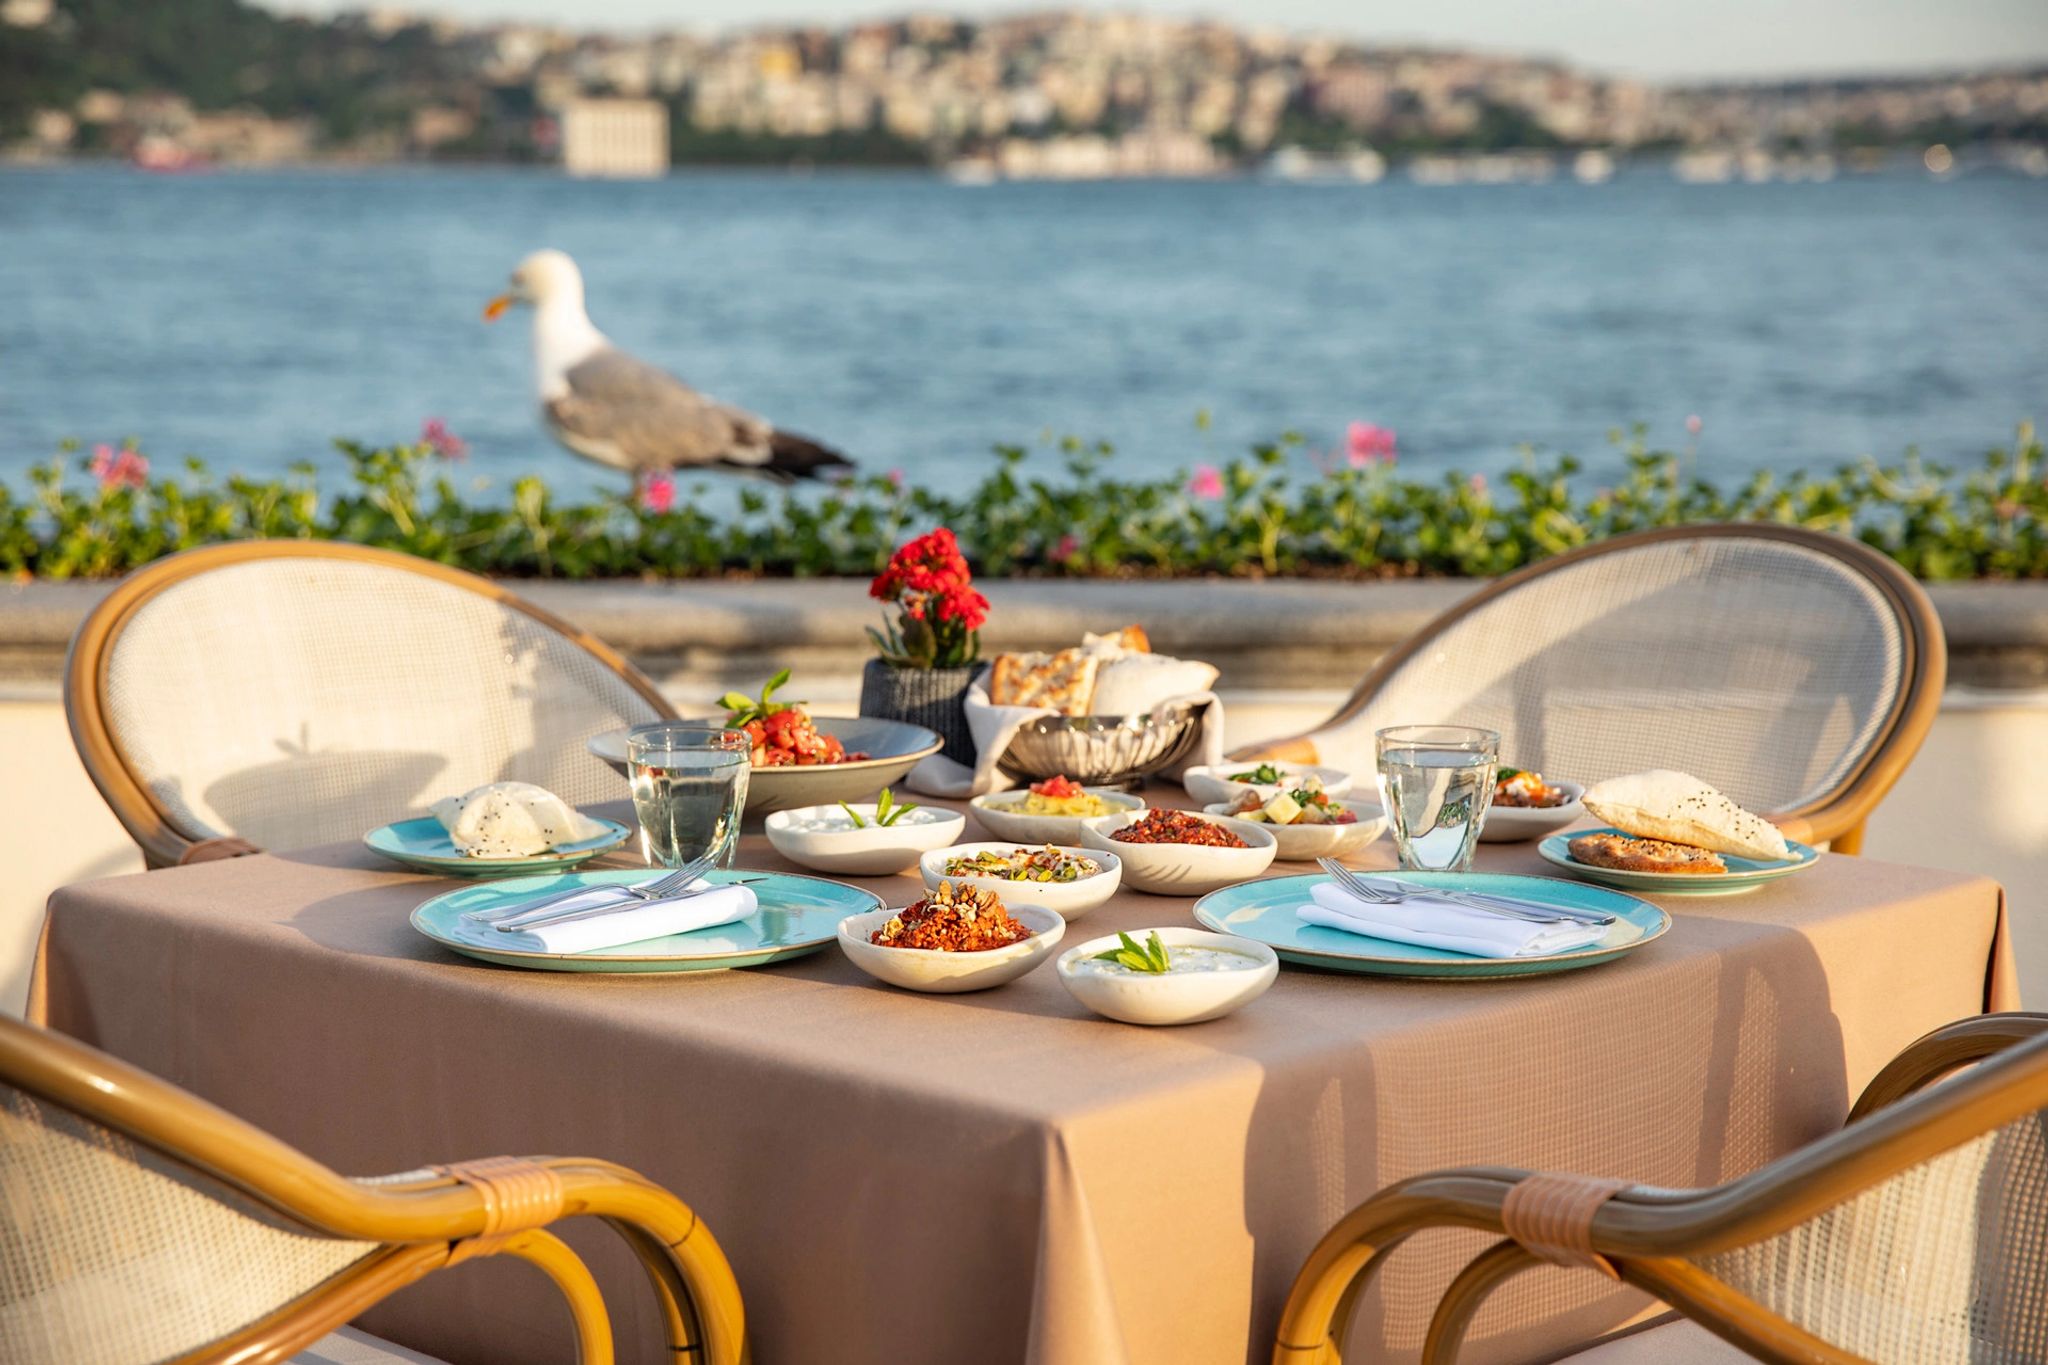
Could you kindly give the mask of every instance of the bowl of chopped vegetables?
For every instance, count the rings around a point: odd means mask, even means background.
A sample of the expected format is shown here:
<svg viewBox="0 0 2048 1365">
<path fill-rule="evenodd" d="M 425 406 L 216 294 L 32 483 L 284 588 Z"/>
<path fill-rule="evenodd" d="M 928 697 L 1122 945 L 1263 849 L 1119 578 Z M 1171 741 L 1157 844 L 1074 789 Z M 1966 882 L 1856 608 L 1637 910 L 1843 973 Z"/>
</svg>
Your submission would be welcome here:
<svg viewBox="0 0 2048 1365">
<path fill-rule="evenodd" d="M 763 824 L 771 846 L 783 856 L 815 871 L 855 876 L 882 876 L 903 872 L 918 862 L 921 855 L 956 841 L 965 828 L 965 816 L 955 811 L 895 801 L 893 793 L 885 787 L 876 801 L 867 803 L 837 803 L 770 812 Z"/>
<path fill-rule="evenodd" d="M 1035 905 L 1006 906 L 998 894 L 983 888 L 948 881 L 907 907 L 856 914 L 841 920 L 836 935 L 842 951 L 857 968 L 887 984 L 927 993 L 955 993 L 992 988 L 1020 977 L 1048 958 L 1064 934 L 1065 922 L 1058 914 Z"/>
<path fill-rule="evenodd" d="M 1539 838 L 1576 822 L 1586 816 L 1581 800 L 1585 791 L 1583 784 L 1563 781 L 1549 782 L 1538 772 L 1503 765 L 1497 768 L 1495 788 L 1478 837 L 1484 842 L 1517 842 Z"/>
<path fill-rule="evenodd" d="M 1257 791 L 1269 798 L 1280 792 L 1302 787 L 1306 778 L 1313 776 L 1319 781 L 1321 790 L 1331 797 L 1342 797 L 1352 789 L 1354 779 L 1350 773 L 1335 768 L 1288 762 L 1267 761 L 1254 763 L 1239 762 L 1189 767 L 1183 774 L 1182 783 L 1189 795 L 1205 805 L 1228 803 L 1235 805 L 1247 792 Z"/>
<path fill-rule="evenodd" d="M 1237 802 L 1214 803 L 1205 807 L 1206 813 L 1233 817 L 1269 828 L 1276 839 L 1276 861 L 1311 862 L 1322 857 L 1345 857 L 1375 840 L 1388 826 L 1386 814 L 1376 799 L 1334 799 L 1321 789 L 1313 773 L 1304 779 L 1306 785 L 1267 796 L 1257 791 L 1247 791 Z"/>
<path fill-rule="evenodd" d="M 1045 844 L 1034 847 L 1008 842 L 986 842 L 955 845 L 925 853 L 918 863 L 925 886 L 935 889 L 943 880 L 996 890 L 1009 905 L 1038 905 L 1071 920 L 1106 902 L 1121 883 L 1122 861 L 1116 854 L 1101 850 Z"/>
</svg>

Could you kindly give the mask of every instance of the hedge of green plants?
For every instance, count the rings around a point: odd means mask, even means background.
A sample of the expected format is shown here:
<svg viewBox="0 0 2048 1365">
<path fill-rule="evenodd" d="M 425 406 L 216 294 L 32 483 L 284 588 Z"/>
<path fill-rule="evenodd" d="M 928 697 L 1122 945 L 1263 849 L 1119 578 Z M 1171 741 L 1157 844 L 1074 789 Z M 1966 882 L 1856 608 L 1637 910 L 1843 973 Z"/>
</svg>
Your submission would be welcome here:
<svg viewBox="0 0 2048 1365">
<path fill-rule="evenodd" d="M 340 477 L 303 464 L 278 480 L 216 475 L 195 459 L 166 474 L 131 447 L 70 448 L 29 473 L 25 488 L 0 484 L 0 574 L 55 579 L 115 576 L 177 549 L 255 536 L 336 539 L 389 548 L 498 576 L 563 578 L 873 575 L 906 537 L 939 525 L 951 527 L 978 574 L 1072 577 L 1493 575 L 1608 535 L 1677 523 L 1740 520 L 1792 523 L 1858 535 L 1924 580 L 2048 577 L 2048 497 L 2041 445 L 2030 424 L 1970 468 L 1863 459 L 1824 473 L 1762 474 L 1726 487 L 1698 473 L 1692 452 L 1651 449 L 1642 430 L 1614 434 L 1624 461 L 1620 477 L 1594 481 L 1573 456 L 1524 453 L 1518 468 L 1496 478 L 1415 471 L 1370 437 L 1336 456 L 1318 456 L 1292 433 L 1235 459 L 1168 477 L 1121 475 L 1111 447 L 1068 439 L 1040 452 L 1002 445 L 979 486 L 957 496 L 902 485 L 901 477 L 868 475 L 826 488 L 743 487 L 736 514 L 710 512 L 663 484 L 643 494 L 566 503 L 534 476 L 493 498 L 463 491 L 460 442 L 432 423 L 420 442 L 371 448 L 339 441 Z"/>
</svg>

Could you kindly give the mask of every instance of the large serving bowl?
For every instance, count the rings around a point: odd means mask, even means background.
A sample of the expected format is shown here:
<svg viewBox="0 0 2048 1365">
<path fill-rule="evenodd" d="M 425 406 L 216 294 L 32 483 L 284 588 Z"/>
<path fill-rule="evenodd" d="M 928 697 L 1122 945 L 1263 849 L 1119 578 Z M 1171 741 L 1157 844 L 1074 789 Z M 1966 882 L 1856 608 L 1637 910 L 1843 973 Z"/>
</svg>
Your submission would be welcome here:
<svg viewBox="0 0 2048 1365">
<path fill-rule="evenodd" d="M 1225 827 L 1246 841 L 1245 849 L 1176 843 L 1128 843 L 1114 840 L 1113 833 L 1136 820 L 1141 813 L 1118 813 L 1085 821 L 1081 841 L 1084 847 L 1115 853 L 1123 864 L 1123 884 L 1154 894 L 1194 897 L 1258 876 L 1273 862 L 1278 844 L 1270 827 L 1233 818 L 1202 813 L 1197 817 Z"/>
<path fill-rule="evenodd" d="M 1034 905 L 1058 913 L 1069 921 L 1106 902 L 1120 885 L 1122 864 L 1118 854 L 1094 848 L 1062 847 L 1061 852 L 1094 860 L 1102 869 L 1094 875 L 1069 882 L 1033 882 L 981 875 L 947 875 L 944 870 L 948 860 L 985 852 L 1008 853 L 1017 848 L 1035 846 L 1005 841 L 964 844 L 933 850 L 920 857 L 919 868 L 925 887 L 935 890 L 943 880 L 993 891 L 1014 911 L 1019 905 Z"/>
<path fill-rule="evenodd" d="M 1385 812 L 1376 801 L 1343 800 L 1334 803 L 1353 812 L 1358 818 L 1349 824 L 1303 824 L 1279 825 L 1266 822 L 1248 822 L 1270 831 L 1276 840 L 1276 861 L 1311 862 L 1322 857 L 1344 857 L 1368 845 L 1386 829 L 1388 822 Z M 1229 815 L 1231 803 L 1216 803 L 1203 808 L 1209 815 Z"/>
<path fill-rule="evenodd" d="M 929 993 L 958 993 L 993 988 L 1020 977 L 1049 957 L 1064 933 L 1065 921 L 1056 913 L 1038 906 L 1008 905 L 1011 917 L 1032 931 L 1032 937 L 1006 947 L 976 952 L 954 952 L 881 946 L 868 942 L 869 934 L 885 925 L 897 911 L 890 909 L 852 915 L 840 921 L 837 932 L 840 948 L 855 966 L 880 981 L 906 989 Z"/>
<path fill-rule="evenodd" d="M 1082 824 L 1092 816 L 1074 815 L 1039 815 L 1006 808 L 1027 799 L 1028 793 L 1021 788 L 974 797 L 969 804 L 978 822 L 993 836 L 1021 844 L 1073 845 L 1079 841 Z M 1083 790 L 1103 801 L 1107 814 L 1119 811 L 1141 811 L 1145 804 L 1142 798 L 1106 787 L 1091 787 Z"/>
<path fill-rule="evenodd" d="M 943 742 L 934 732 L 919 726 L 874 717 L 817 717 L 814 722 L 819 733 L 837 737 L 848 752 L 865 752 L 871 757 L 845 763 L 751 769 L 745 813 L 755 816 L 793 808 L 873 799 L 883 788 L 897 783 L 922 759 L 938 752 Z M 631 731 L 622 729 L 597 735 L 586 742 L 588 751 L 628 778 L 627 739 Z M 723 725 L 723 718 L 684 723 Z"/>
<path fill-rule="evenodd" d="M 1320 780 L 1325 793 L 1333 799 L 1352 791 L 1354 781 L 1352 774 L 1336 768 L 1289 762 L 1271 762 L 1272 766 L 1281 772 L 1283 780 L 1276 783 L 1237 782 L 1231 775 L 1255 770 L 1260 764 L 1255 761 L 1192 766 L 1184 771 L 1181 778 L 1184 789 L 1197 801 L 1206 804 L 1235 803 L 1249 790 L 1269 799 L 1279 792 L 1302 786 L 1305 778 L 1312 775 Z"/>
<path fill-rule="evenodd" d="M 1114 1020 L 1141 1025 L 1174 1025 L 1201 1022 L 1224 1016 L 1266 992 L 1278 975 L 1278 957 L 1270 947 L 1249 939 L 1177 926 L 1134 932 L 1131 939 L 1142 944 L 1156 931 L 1164 945 L 1207 948 L 1240 954 L 1250 960 L 1246 968 L 1209 972 L 1170 972 L 1156 976 L 1117 973 L 1103 974 L 1078 969 L 1081 962 L 1121 946 L 1115 934 L 1095 939 L 1063 951 L 1055 966 L 1062 984 L 1084 1007 Z"/>
<path fill-rule="evenodd" d="M 1185 758 L 1198 742 L 1207 701 L 1174 703 L 1143 715 L 1123 716 L 1043 717 L 1024 723 L 997 762 L 1001 771 L 1022 781 L 1036 781 L 1062 774 L 1084 785 L 1131 785 Z"/>
<path fill-rule="evenodd" d="M 1580 783 L 1560 781 L 1553 784 L 1569 794 L 1570 799 L 1562 805 L 1550 807 L 1513 807 L 1489 804 L 1478 838 L 1483 842 L 1517 842 L 1539 838 L 1576 822 L 1586 816 L 1582 801 L 1584 786 Z"/>
<path fill-rule="evenodd" d="M 944 808 L 918 806 L 885 827 L 875 823 L 876 805 L 871 803 L 850 803 L 850 809 L 867 823 L 855 828 L 839 804 L 774 811 L 765 818 L 764 831 L 773 849 L 790 860 L 818 871 L 848 876 L 883 876 L 902 872 L 916 864 L 923 853 L 957 842 L 965 827 L 965 816 Z M 845 828 L 817 828 L 836 819 Z"/>
</svg>

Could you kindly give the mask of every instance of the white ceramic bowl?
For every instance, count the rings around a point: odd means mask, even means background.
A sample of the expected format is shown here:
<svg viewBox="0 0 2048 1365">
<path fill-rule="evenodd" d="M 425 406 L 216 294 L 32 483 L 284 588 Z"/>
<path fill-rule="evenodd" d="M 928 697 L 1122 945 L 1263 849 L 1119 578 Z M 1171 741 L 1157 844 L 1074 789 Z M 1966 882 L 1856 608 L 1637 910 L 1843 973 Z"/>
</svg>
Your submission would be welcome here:
<svg viewBox="0 0 2048 1365">
<path fill-rule="evenodd" d="M 1228 848 L 1189 844 L 1146 844 L 1115 841 L 1110 834 L 1139 818 L 1136 812 L 1126 812 L 1093 818 L 1084 823 L 1081 844 L 1117 854 L 1123 863 L 1123 884 L 1154 894 L 1194 897 L 1258 876 L 1273 862 L 1278 844 L 1270 827 L 1228 817 L 1196 812 L 1198 818 L 1224 826 L 1244 840 L 1248 848 Z"/>
<path fill-rule="evenodd" d="M 1061 852 L 1090 858 L 1102 866 L 1098 874 L 1069 882 L 1030 882 L 987 876 L 946 876 L 943 869 L 950 858 L 973 855 L 986 851 L 1004 853 L 1020 848 L 1045 847 L 1005 841 L 962 844 L 925 853 L 918 864 L 926 888 L 934 889 L 945 880 L 996 891 L 1007 906 L 1034 905 L 1048 909 L 1071 921 L 1108 900 L 1121 882 L 1122 861 L 1117 854 L 1094 848 L 1062 847 Z"/>
<path fill-rule="evenodd" d="M 958 993 L 993 988 L 1020 977 L 1048 958 L 1064 934 L 1065 922 L 1058 914 L 1040 907 L 1020 905 L 1010 907 L 1011 916 L 1032 931 L 1032 937 L 1007 947 L 977 952 L 953 952 L 880 946 L 868 942 L 868 936 L 898 912 L 892 908 L 852 915 L 841 921 L 836 934 L 842 951 L 858 968 L 880 981 L 906 989 L 929 993 Z"/>
<path fill-rule="evenodd" d="M 1569 793 L 1571 799 L 1561 806 L 1530 808 L 1489 805 L 1479 837 L 1482 842 L 1517 842 L 1540 838 L 1580 820 L 1585 814 L 1582 802 L 1585 787 L 1579 783 L 1560 781 L 1551 784 Z"/>
<path fill-rule="evenodd" d="M 1191 797 L 1205 805 L 1235 803 L 1247 790 L 1256 790 L 1268 798 L 1280 791 L 1300 785 L 1299 779 L 1312 773 L 1321 779 L 1325 793 L 1334 799 L 1348 793 L 1355 783 L 1350 773 L 1334 768 L 1279 761 L 1271 765 L 1295 781 L 1266 784 L 1233 781 L 1230 775 L 1254 770 L 1261 764 L 1253 761 L 1189 767 L 1183 773 L 1182 784 Z"/>
<path fill-rule="evenodd" d="M 919 807 L 885 828 L 872 825 L 876 804 L 849 803 L 852 810 L 871 823 L 865 828 L 814 830 L 801 827 L 812 820 L 845 819 L 845 812 L 837 804 L 806 807 L 769 813 L 763 827 L 772 848 L 790 860 L 817 871 L 854 876 L 883 876 L 902 872 L 915 864 L 924 852 L 956 841 L 965 829 L 965 815 L 939 807 Z"/>
<path fill-rule="evenodd" d="M 884 787 L 897 786 L 918 762 L 941 749 L 941 737 L 922 727 L 877 717 L 814 717 L 818 732 L 838 737 L 848 751 L 869 753 L 870 758 L 835 764 L 751 768 L 745 813 L 750 819 L 770 812 L 838 801 L 872 800 Z M 629 729 L 598 734 L 585 742 L 587 751 L 627 778 L 627 740 Z M 686 720 L 682 723 L 723 724 L 722 718 Z"/>
<path fill-rule="evenodd" d="M 1341 800 L 1334 803 L 1354 812 L 1358 818 L 1350 824 L 1306 824 L 1278 825 L 1266 822 L 1251 822 L 1272 833 L 1276 841 L 1275 861 L 1310 862 L 1323 857 L 1344 857 L 1369 844 L 1387 828 L 1387 817 L 1377 801 L 1361 800 Z M 1227 815 L 1231 808 L 1229 802 L 1205 806 L 1205 814 Z"/>
<path fill-rule="evenodd" d="M 1151 977 L 1133 973 L 1101 974 L 1074 971 L 1075 964 L 1121 945 L 1116 935 L 1093 939 L 1062 952 L 1055 967 L 1063 985 L 1085 1007 L 1108 1018 L 1141 1025 L 1174 1025 L 1200 1022 L 1224 1016 L 1266 992 L 1278 975 L 1278 959 L 1271 947 L 1248 939 L 1185 927 L 1171 927 L 1131 932 L 1132 939 L 1143 944 L 1154 931 L 1167 946 L 1205 947 L 1240 953 L 1257 963 L 1241 970 L 1169 973 Z"/>
<path fill-rule="evenodd" d="M 1025 845 L 1038 844 L 1072 845 L 1079 842 L 1082 824 L 1091 817 L 1075 816 L 1033 815 L 1001 809 L 1004 804 L 1022 802 L 1029 793 L 1021 788 L 972 798 L 969 804 L 977 820 L 994 838 Z M 1145 802 L 1140 798 L 1111 788 L 1088 787 L 1083 790 L 1102 799 L 1111 812 L 1143 810 Z"/>
</svg>

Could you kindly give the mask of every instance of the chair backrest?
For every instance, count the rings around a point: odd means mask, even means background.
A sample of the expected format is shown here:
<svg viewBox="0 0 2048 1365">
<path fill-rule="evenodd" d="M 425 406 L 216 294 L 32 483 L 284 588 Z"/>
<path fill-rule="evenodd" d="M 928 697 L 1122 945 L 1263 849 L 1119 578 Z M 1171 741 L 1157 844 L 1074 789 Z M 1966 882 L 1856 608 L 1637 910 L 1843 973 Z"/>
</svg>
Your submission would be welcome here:
<svg viewBox="0 0 2048 1365">
<path fill-rule="evenodd" d="M 1846 537 L 1770 525 L 1717 525 L 1661 530 L 1597 543 L 1507 576 L 1451 609 L 1381 661 L 1339 712 L 1310 735 L 1321 761 L 1370 773 L 1375 729 L 1404 723 L 1462 723 L 1500 730 L 1503 762 L 1585 782 L 1656 767 L 1683 767 L 1754 810 L 1793 815 L 1827 806 L 1853 786 L 1869 783 L 1880 797 L 1917 748 L 1938 704 L 1947 658 L 1938 620 L 1923 591 L 1891 561 Z"/>
<path fill-rule="evenodd" d="M 1964 1092 L 1937 1087 L 1755 1176 L 1764 1204 L 1806 1198 L 1815 1186 L 1874 1164 L 1889 1164 L 1893 1172 L 1839 1202 L 1810 1199 L 1821 1208 L 1767 1237 L 1689 1259 L 1691 1264 L 1759 1308 L 1857 1359 L 1894 1365 L 1969 1362 L 1973 1365 L 2025 1365 L 2048 1359 L 2048 1036 L 1978 1066 Z M 1725 1301 L 1739 1319 L 1754 1311 Z"/>
<path fill-rule="evenodd" d="M 407 556 L 335 543 L 257 541 L 211 547 L 166 558 L 129 577 L 87 618 L 74 642 L 67 671 L 66 706 L 82 760 L 112 808 L 155 863 L 175 861 L 192 842 L 230 835 L 276 850 L 353 838 L 387 821 L 421 813 L 437 798 L 500 779 L 534 782 L 577 804 L 622 795 L 615 775 L 583 747 L 595 733 L 675 715 L 651 682 L 609 648 L 485 579 Z"/>
<path fill-rule="evenodd" d="M 297 1223 L 161 1146 L 149 1145 L 73 1109 L 45 1083 L 54 1075 L 82 1084 L 92 1075 L 120 1086 L 125 1070 L 107 1058 L 79 1067 L 89 1050 L 0 1018 L 0 1360 L 143 1365 L 179 1358 L 246 1329 L 379 1250 L 379 1243 L 337 1239 Z M 159 1083 L 148 1082 L 141 1096 L 165 1129 L 174 1128 L 187 1107 L 226 1127 L 236 1122 Z"/>
</svg>

